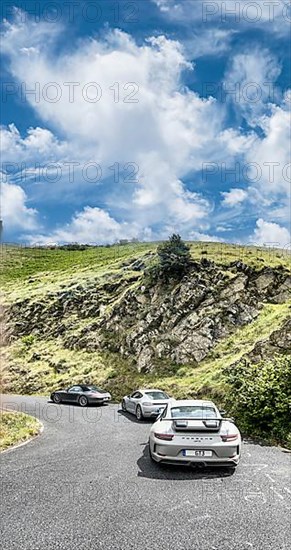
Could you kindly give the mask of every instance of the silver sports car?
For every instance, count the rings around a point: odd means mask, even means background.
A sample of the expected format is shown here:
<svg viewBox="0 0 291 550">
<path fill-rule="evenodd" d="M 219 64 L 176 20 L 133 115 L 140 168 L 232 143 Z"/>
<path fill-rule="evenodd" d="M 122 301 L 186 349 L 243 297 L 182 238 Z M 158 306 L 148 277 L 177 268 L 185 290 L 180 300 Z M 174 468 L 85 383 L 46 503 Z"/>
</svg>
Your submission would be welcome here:
<svg viewBox="0 0 291 550">
<path fill-rule="evenodd" d="M 144 418 L 153 417 L 157 417 L 160 413 L 165 407 L 171 399 L 164 391 L 157 389 L 139 389 L 124 397 L 122 401 L 122 410 L 125 412 L 129 412 L 135 414 L 137 419 L 141 420 Z"/>
<path fill-rule="evenodd" d="M 241 434 L 232 419 L 223 418 L 222 414 L 212 402 L 199 400 L 178 400 L 168 404 L 152 426 L 150 431 L 149 444 L 150 457 L 156 462 L 191 465 L 196 464 L 206 466 L 223 466 L 236 467 L 239 463 L 241 452 Z"/>
</svg>

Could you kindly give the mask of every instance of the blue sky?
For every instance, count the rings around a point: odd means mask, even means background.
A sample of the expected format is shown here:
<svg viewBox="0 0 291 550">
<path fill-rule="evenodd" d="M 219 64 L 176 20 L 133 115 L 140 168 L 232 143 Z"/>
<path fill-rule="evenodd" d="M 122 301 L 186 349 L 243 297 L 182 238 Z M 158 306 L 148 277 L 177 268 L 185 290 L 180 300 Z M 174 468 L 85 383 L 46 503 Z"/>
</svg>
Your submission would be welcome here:
<svg viewBox="0 0 291 550">
<path fill-rule="evenodd" d="M 4 0 L 2 5 L 1 140 L 1 194 L 4 240 L 41 244 L 63 242 L 113 243 L 122 238 L 148 240 L 162 239 L 175 231 L 188 239 L 290 247 L 290 87 L 290 44 L 291 4 L 289 0 L 251 1 L 214 0 L 141 0 L 112 2 L 108 0 L 36 2 Z"/>
</svg>

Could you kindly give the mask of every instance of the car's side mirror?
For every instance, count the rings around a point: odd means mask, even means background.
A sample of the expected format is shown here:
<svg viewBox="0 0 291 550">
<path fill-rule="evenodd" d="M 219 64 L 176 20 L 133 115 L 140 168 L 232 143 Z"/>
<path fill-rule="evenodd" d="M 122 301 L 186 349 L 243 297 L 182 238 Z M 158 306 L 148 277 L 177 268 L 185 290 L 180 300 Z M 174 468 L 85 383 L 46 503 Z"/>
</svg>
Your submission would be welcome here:
<svg viewBox="0 0 291 550">
<path fill-rule="evenodd" d="M 219 412 L 221 415 L 222 416 L 226 415 L 227 414 L 225 410 L 224 409 L 220 409 Z"/>
</svg>

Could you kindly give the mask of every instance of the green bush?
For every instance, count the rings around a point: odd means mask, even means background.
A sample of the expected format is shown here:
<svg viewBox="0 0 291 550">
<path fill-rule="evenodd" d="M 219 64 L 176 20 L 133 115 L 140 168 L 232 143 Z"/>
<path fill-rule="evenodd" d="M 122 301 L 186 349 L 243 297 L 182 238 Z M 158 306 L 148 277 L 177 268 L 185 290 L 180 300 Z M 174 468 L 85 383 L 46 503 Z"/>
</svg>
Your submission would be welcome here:
<svg viewBox="0 0 291 550">
<path fill-rule="evenodd" d="M 291 356 L 278 357 L 271 361 L 256 364 L 242 363 L 235 367 L 231 367 L 224 370 L 230 390 L 227 404 L 230 411 L 236 418 L 243 432 L 269 439 L 273 439 L 291 445 Z"/>
<path fill-rule="evenodd" d="M 167 241 L 158 246 L 157 252 L 159 261 L 158 268 L 160 277 L 167 279 L 171 277 L 176 278 L 184 275 L 191 263 L 190 247 L 181 239 L 180 235 L 174 234 Z"/>
</svg>

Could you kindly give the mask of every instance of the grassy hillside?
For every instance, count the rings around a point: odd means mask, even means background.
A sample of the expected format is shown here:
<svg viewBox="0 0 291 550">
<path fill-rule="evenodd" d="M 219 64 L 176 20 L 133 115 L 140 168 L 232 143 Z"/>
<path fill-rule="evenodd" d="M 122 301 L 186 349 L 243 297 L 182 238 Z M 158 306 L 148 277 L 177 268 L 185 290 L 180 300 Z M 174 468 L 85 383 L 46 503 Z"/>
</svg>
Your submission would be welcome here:
<svg viewBox="0 0 291 550">
<path fill-rule="evenodd" d="M 3 386 L 15 393 L 33 393 L 46 394 L 60 385 L 66 386 L 85 380 L 104 386 L 113 393 L 115 399 L 120 400 L 125 393 L 130 392 L 135 386 L 143 386 L 162 387 L 178 398 L 187 398 L 193 396 L 207 398 L 211 395 L 222 401 L 226 391 L 226 381 L 221 375 L 223 369 L 230 366 L 251 350 L 257 342 L 264 340 L 276 329 L 281 327 L 291 311 L 291 305 L 287 304 L 268 304 L 254 322 L 239 329 L 232 335 L 216 346 L 214 351 L 203 361 L 199 365 L 195 364 L 179 365 L 161 362 L 159 372 L 147 373 L 139 373 L 130 357 L 126 361 L 116 353 L 68 349 L 63 346 L 61 339 L 45 339 L 34 336 L 23 336 L 6 349 L 6 366 L 2 380 Z"/>
<path fill-rule="evenodd" d="M 136 244 L 120 245 L 108 247 L 90 247 L 84 250 L 56 249 L 52 249 L 36 247 L 32 248 L 6 245 L 1 245 L 1 285 L 25 283 L 32 277 L 40 277 L 44 282 L 56 279 L 61 280 L 64 275 L 68 278 L 73 277 L 77 277 L 82 273 L 89 273 L 90 271 L 99 272 L 109 267 L 112 268 L 122 260 L 126 260 L 134 255 L 138 256 L 148 251 L 155 250 L 156 246 L 151 243 L 140 243 Z"/>
<path fill-rule="evenodd" d="M 234 325 L 215 345 L 203 360 L 184 363 L 164 359 L 158 360 L 156 368 L 148 371 L 138 368 L 132 351 L 123 355 L 116 351 L 114 331 L 117 324 L 125 337 L 131 334 L 132 328 L 123 328 L 122 322 L 116 321 L 115 311 L 126 306 L 132 299 L 145 300 L 139 294 L 143 279 L 143 269 L 133 266 L 144 259 L 151 262 L 158 243 L 141 243 L 109 247 L 94 247 L 83 250 L 72 250 L 2 247 L 2 292 L 6 308 L 18 307 L 22 317 L 14 320 L 25 324 L 27 318 L 38 319 L 31 330 L 23 327 L 20 333 L 15 332 L 9 344 L 4 350 L 2 364 L 2 386 L 5 391 L 46 394 L 56 387 L 86 381 L 102 385 L 111 391 L 116 401 L 137 386 L 160 386 L 176 397 L 195 397 L 212 398 L 231 409 L 232 382 L 226 370 L 238 364 L 248 356 L 257 345 L 263 342 L 267 350 L 269 340 L 276 331 L 284 327 L 290 315 L 290 300 L 283 298 L 262 299 L 251 322 Z M 239 262 L 246 265 L 259 274 L 267 267 L 278 269 L 278 278 L 290 274 L 290 257 L 286 251 L 241 247 L 216 243 L 191 243 L 191 255 L 197 263 L 206 258 L 216 263 L 213 269 L 219 291 L 226 296 L 232 295 L 232 285 L 244 274 L 238 275 L 232 264 Z M 94 336 L 101 312 L 95 313 L 94 304 L 99 307 L 100 300 L 102 309 L 103 343 Z M 163 289 L 164 294 L 153 300 L 163 305 L 176 289 Z M 131 316 L 138 315 L 138 310 L 133 303 Z M 212 271 L 208 276 L 208 284 L 212 288 Z M 61 308 L 62 312 L 60 317 L 60 300 L 67 301 Z M 279 353 L 288 354 L 288 346 Z M 46 310 L 45 321 L 43 315 Z"/>
<path fill-rule="evenodd" d="M 107 247 L 91 247 L 85 250 L 73 250 L 21 247 L 5 245 L 0 245 L 1 265 L 1 285 L 5 285 L 10 283 L 17 284 L 21 282 L 27 283 L 29 278 L 38 276 L 44 281 L 56 279 L 80 277 L 80 274 L 103 271 L 107 268 L 112 269 L 122 261 L 134 256 L 138 257 L 147 252 L 155 252 L 159 243 L 137 243 L 139 244 L 118 245 Z M 281 265 L 290 270 L 291 264 L 291 257 L 287 250 L 265 248 L 247 247 L 218 243 L 195 242 L 190 244 L 191 248 L 191 254 L 194 260 L 199 260 L 204 256 L 220 265 L 226 265 L 234 261 L 242 261 L 255 268 L 260 268 L 265 265 L 273 267 Z"/>
</svg>

